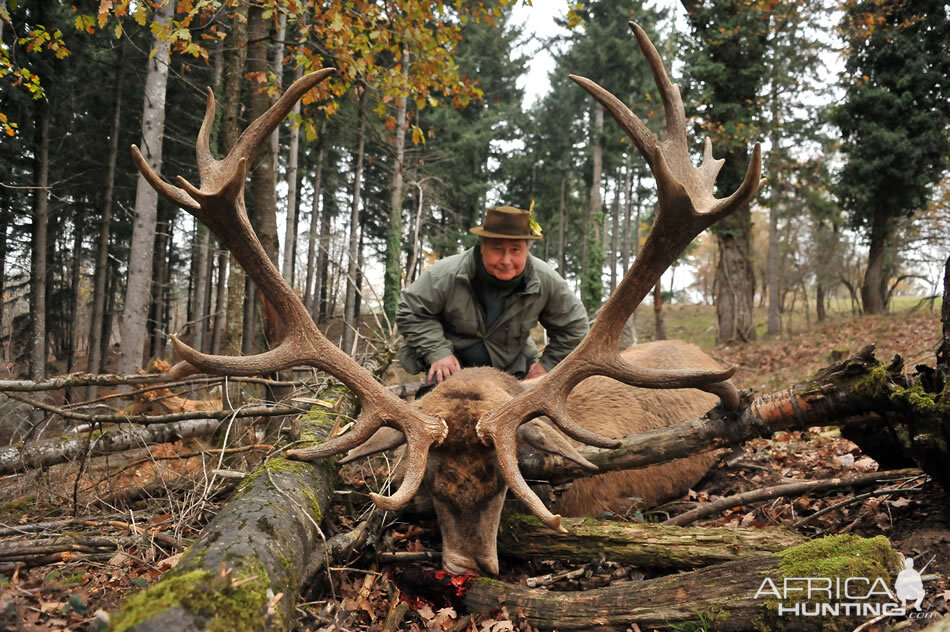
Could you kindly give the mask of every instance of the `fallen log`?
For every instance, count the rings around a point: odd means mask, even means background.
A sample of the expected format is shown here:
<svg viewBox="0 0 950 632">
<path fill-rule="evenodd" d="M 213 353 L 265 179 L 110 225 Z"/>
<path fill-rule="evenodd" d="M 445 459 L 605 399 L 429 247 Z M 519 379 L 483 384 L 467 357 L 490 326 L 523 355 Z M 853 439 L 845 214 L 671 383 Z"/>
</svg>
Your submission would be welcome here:
<svg viewBox="0 0 950 632">
<path fill-rule="evenodd" d="M 167 443 L 189 438 L 211 435 L 222 422 L 218 419 L 191 419 L 184 421 L 127 427 L 102 433 L 94 432 L 90 442 L 85 434 L 51 440 L 25 442 L 19 445 L 0 448 L 0 475 L 64 463 L 79 457 L 88 449 L 91 457 L 101 456 L 140 448 L 144 446 Z"/>
<path fill-rule="evenodd" d="M 948 406 L 941 403 L 940 394 L 927 389 L 927 372 L 902 374 L 903 362 L 898 358 L 885 366 L 874 357 L 872 344 L 844 362 L 824 369 L 810 380 L 782 391 L 754 398 L 747 392 L 742 393 L 742 405 L 737 413 L 731 413 L 717 407 L 702 417 L 674 425 L 620 438 L 620 447 L 611 450 L 579 445 L 581 455 L 598 467 L 598 472 L 640 468 L 726 447 L 732 447 L 754 438 L 771 437 L 774 432 L 784 430 L 803 430 L 815 426 L 844 424 L 853 418 L 865 423 L 877 417 L 866 413 L 896 413 L 901 425 L 897 432 L 906 438 L 903 446 L 894 446 L 905 450 L 916 463 L 946 489 L 950 489 L 950 454 L 946 454 L 944 426 L 950 425 L 943 417 Z M 546 480 L 556 484 L 592 475 L 575 462 L 559 455 L 539 451 L 519 457 L 520 470 L 527 479 Z"/>
<path fill-rule="evenodd" d="M 112 630 L 167 630 L 186 631 L 212 629 L 243 630 L 287 630 L 292 626 L 297 593 L 303 583 L 319 564 L 312 561 L 327 555 L 319 525 L 331 500 L 336 468 L 330 460 L 302 462 L 279 457 L 269 459 L 239 486 L 234 496 L 183 555 L 181 562 L 153 586 L 127 600 L 112 619 Z M 303 445 L 312 445 L 323 440 L 330 431 L 338 415 L 354 415 L 357 402 L 344 387 L 334 386 L 322 395 L 330 401 L 340 398 L 335 410 L 316 408 L 300 422 Z"/>
<path fill-rule="evenodd" d="M 820 578 L 829 580 L 831 586 L 850 577 L 868 579 L 857 592 L 864 596 L 879 578 L 888 588 L 901 560 L 883 536 L 867 539 L 845 534 L 811 541 L 779 553 L 763 554 L 683 573 L 637 582 L 624 582 L 584 592 L 557 592 L 533 589 L 484 578 L 475 579 L 464 595 L 464 605 L 470 612 L 483 613 L 506 607 L 531 625 L 544 630 L 626 629 L 635 625 L 643 629 L 685 629 L 689 625 L 723 631 L 740 631 L 757 629 L 802 631 L 851 629 L 890 602 L 886 594 L 873 594 L 870 599 L 826 598 L 824 591 L 812 590 L 811 599 L 805 598 L 806 582 L 800 578 Z M 786 577 L 796 590 L 781 594 Z M 816 610 L 825 615 L 803 616 Z M 860 605 L 843 607 L 845 601 Z"/>
<path fill-rule="evenodd" d="M 631 523 L 583 518 L 564 518 L 562 524 L 569 532 L 564 534 L 553 532 L 533 516 L 505 513 L 502 518 L 498 539 L 499 552 L 512 558 L 556 560 L 584 564 L 602 553 L 610 561 L 654 569 L 691 569 L 758 555 L 764 552 L 779 552 L 803 543 L 803 536 L 783 528 L 699 528 L 662 526 L 658 524 Z"/>
</svg>

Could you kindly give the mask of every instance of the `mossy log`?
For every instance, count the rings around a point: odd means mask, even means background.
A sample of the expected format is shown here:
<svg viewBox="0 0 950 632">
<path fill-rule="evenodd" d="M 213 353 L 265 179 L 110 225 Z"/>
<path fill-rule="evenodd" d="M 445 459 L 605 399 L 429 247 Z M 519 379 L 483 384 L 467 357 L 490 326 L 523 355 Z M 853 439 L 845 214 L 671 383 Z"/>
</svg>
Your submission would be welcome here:
<svg viewBox="0 0 950 632">
<path fill-rule="evenodd" d="M 603 553 L 607 560 L 652 569 L 691 569 L 758 555 L 764 552 L 780 552 L 803 543 L 804 537 L 792 531 L 781 528 L 765 528 L 761 529 L 674 527 L 653 524 L 631 523 L 583 518 L 564 518 L 561 524 L 569 531 L 564 534 L 554 533 L 533 516 L 506 513 L 503 517 L 498 539 L 499 552 L 503 555 L 520 559 L 541 559 L 585 563 Z"/>
<path fill-rule="evenodd" d="M 579 452 L 603 472 L 644 467 L 717 449 L 739 445 L 752 438 L 767 437 L 780 430 L 804 430 L 812 426 L 866 424 L 884 418 L 889 441 L 946 489 L 950 488 L 950 402 L 944 401 L 947 392 L 942 381 L 933 378 L 933 369 L 918 367 L 918 373 L 904 374 L 902 360 L 897 356 L 889 365 L 878 362 L 873 353 L 873 346 L 869 346 L 847 360 L 819 371 L 812 379 L 782 391 L 754 398 L 747 392 L 742 393 L 743 405 L 738 412 L 725 411 L 718 407 L 699 419 L 620 438 L 621 446 L 610 450 L 581 445 Z M 591 475 L 588 471 L 562 456 L 541 451 L 519 459 L 520 469 L 526 478 L 560 483 Z"/>
<path fill-rule="evenodd" d="M 789 593 L 793 598 L 781 601 L 768 585 L 762 590 L 767 577 L 781 592 L 784 578 L 828 578 L 834 587 L 836 578 L 863 577 L 873 584 L 879 577 L 887 586 L 893 586 L 892 577 L 898 570 L 899 558 L 882 535 L 871 539 L 842 535 L 811 541 L 779 553 L 763 554 L 700 569 L 638 582 L 624 582 L 584 592 L 555 592 L 533 589 L 482 578 L 475 580 L 465 594 L 464 603 L 470 613 L 492 612 L 504 607 L 541 630 L 626 629 L 635 624 L 642 629 L 684 629 L 688 626 L 725 631 L 766 630 L 792 630 L 799 631 L 850 630 L 869 617 L 844 610 L 836 597 L 823 602 L 801 598 L 806 582 L 790 579 L 790 585 L 801 590 Z M 793 614 L 797 606 L 799 612 L 828 607 L 825 616 L 804 616 Z M 862 583 L 863 590 L 852 592 L 865 594 L 870 585 Z M 876 594 L 870 602 L 881 606 Z M 836 604 L 839 610 L 836 616 L 831 609 Z M 812 597 L 824 597 L 823 593 L 813 593 Z M 880 600 L 890 601 L 885 594 Z"/>
<path fill-rule="evenodd" d="M 296 597 L 303 581 L 315 566 L 307 561 L 326 555 L 319 527 L 325 509 L 330 502 L 337 469 L 331 461 L 303 462 L 277 457 L 267 461 L 239 486 L 231 500 L 204 530 L 198 540 L 186 551 L 177 567 L 167 573 L 158 583 L 128 599 L 112 619 L 112 630 L 159 631 L 225 630 L 232 632 L 251 630 L 286 630 L 292 626 Z M 357 402 L 344 387 L 332 387 L 320 398 L 340 402 L 334 410 L 310 413 L 301 420 L 301 440 L 305 443 L 322 441 L 339 415 L 353 415 Z"/>
</svg>

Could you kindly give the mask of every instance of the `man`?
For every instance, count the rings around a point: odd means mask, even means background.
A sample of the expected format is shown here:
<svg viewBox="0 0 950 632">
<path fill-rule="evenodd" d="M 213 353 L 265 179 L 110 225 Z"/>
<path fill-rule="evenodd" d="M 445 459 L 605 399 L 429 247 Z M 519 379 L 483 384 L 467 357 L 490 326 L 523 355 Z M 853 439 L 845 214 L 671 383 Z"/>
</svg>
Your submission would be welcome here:
<svg viewBox="0 0 950 632">
<path fill-rule="evenodd" d="M 483 225 L 469 229 L 480 238 L 475 247 L 435 263 L 404 291 L 397 306 L 396 321 L 405 341 L 399 352 L 400 363 L 410 374 L 426 370 L 428 383 L 439 383 L 465 366 L 493 366 L 520 378 L 532 378 L 544 375 L 566 356 L 589 331 L 586 311 L 561 277 L 547 263 L 529 254 L 529 244 L 542 238 L 540 227 L 533 222 L 529 211 L 505 206 L 487 209 Z M 547 332 L 549 341 L 540 359 L 529 331 L 540 322 Z"/>
</svg>

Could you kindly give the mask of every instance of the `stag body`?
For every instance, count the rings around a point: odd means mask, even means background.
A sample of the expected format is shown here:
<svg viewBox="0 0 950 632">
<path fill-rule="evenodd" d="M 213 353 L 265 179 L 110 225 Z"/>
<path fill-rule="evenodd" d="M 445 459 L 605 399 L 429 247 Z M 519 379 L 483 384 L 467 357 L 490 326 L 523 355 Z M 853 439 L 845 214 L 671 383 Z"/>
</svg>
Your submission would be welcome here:
<svg viewBox="0 0 950 632">
<path fill-rule="evenodd" d="M 445 441 L 431 449 L 423 484 L 433 500 L 443 540 L 443 566 L 452 573 L 498 572 L 496 537 L 507 488 L 493 446 L 483 445 L 474 431 L 478 420 L 534 384 L 521 382 L 493 368 L 464 369 L 423 397 L 418 404 L 423 413 L 447 420 L 449 431 Z M 582 381 L 566 400 L 569 412 L 584 428 L 608 437 L 620 437 L 677 423 L 703 414 L 717 404 L 718 397 L 693 389 L 662 390 L 637 388 L 598 376 Z M 555 503 L 555 510 L 570 516 L 596 515 L 606 510 L 623 514 L 634 504 L 648 508 L 682 495 L 704 475 L 716 458 L 711 454 L 704 454 L 637 470 L 605 473 L 576 481 Z M 681 341 L 663 341 L 634 346 L 620 354 L 627 362 L 643 368 L 663 369 L 670 367 L 719 370 L 723 367 L 695 346 Z M 543 450 L 574 458 L 567 439 L 543 419 L 524 424 L 519 434 L 519 454 L 532 450 Z"/>
</svg>

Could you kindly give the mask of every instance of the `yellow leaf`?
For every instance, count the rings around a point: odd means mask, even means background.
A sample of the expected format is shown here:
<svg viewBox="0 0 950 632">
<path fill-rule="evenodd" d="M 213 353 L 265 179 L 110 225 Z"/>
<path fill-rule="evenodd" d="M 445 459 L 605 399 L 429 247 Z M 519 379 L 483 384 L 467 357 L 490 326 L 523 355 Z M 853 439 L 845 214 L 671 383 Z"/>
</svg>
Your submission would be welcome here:
<svg viewBox="0 0 950 632">
<path fill-rule="evenodd" d="M 147 15 L 144 1 L 137 4 L 134 14 L 133 12 L 133 18 L 139 26 L 145 26 L 147 19 Z"/>
<path fill-rule="evenodd" d="M 122 37 L 123 31 L 122 23 L 118 22 L 114 28 L 114 34 L 116 39 L 120 39 Z"/>
<path fill-rule="evenodd" d="M 412 141 L 414 145 L 418 145 L 420 142 L 425 145 L 426 141 L 425 136 L 422 130 L 418 126 L 412 125 Z"/>
</svg>

